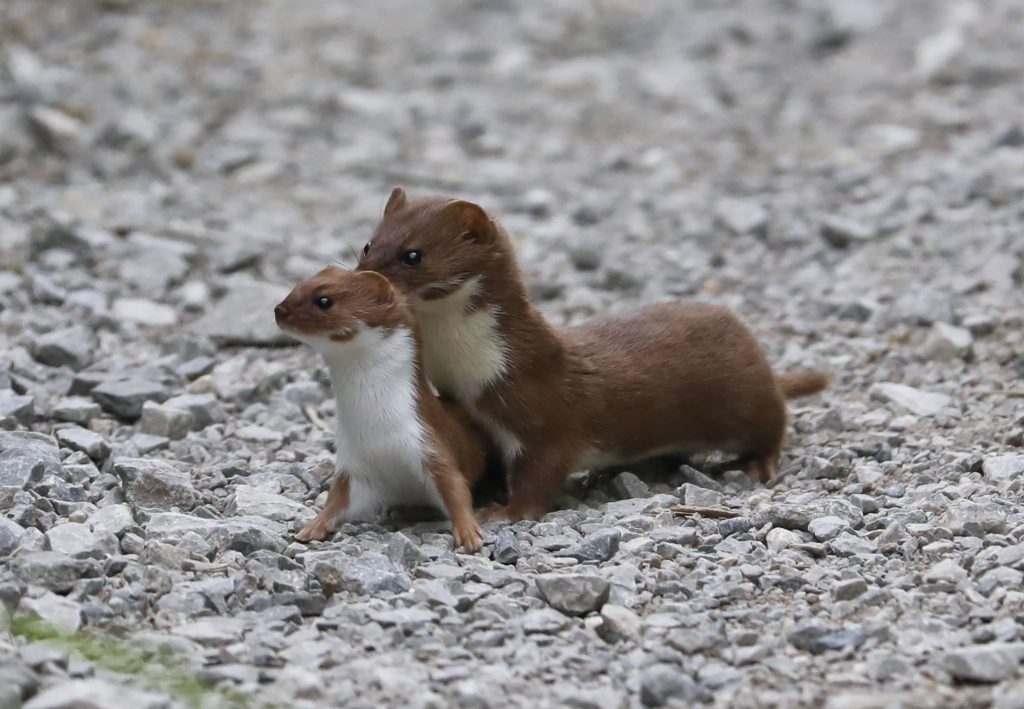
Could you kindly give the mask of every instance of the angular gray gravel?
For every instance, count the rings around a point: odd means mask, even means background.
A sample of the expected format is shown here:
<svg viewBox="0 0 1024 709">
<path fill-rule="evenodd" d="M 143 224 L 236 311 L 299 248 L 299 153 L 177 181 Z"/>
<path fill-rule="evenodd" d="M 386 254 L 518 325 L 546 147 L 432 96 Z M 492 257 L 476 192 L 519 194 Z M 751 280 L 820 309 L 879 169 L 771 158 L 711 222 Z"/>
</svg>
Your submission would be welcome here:
<svg viewBox="0 0 1024 709">
<path fill-rule="evenodd" d="M 33 709 L 193 706 L 628 707 L 1024 707 L 1024 72 L 1024 12 L 1012 0 L 828 0 L 491 3 L 353 2 L 171 2 L 5 0 L 0 6 L 0 593 L 0 706 Z M 833 390 L 796 403 L 779 481 L 762 487 L 710 460 L 575 474 L 558 510 L 538 522 L 489 526 L 483 555 L 454 553 L 447 524 L 404 510 L 372 524 L 343 525 L 331 541 L 304 546 L 290 536 L 320 507 L 331 471 L 332 402 L 325 373 L 311 351 L 282 345 L 270 309 L 288 287 L 334 258 L 349 262 L 371 232 L 389 188 L 402 183 L 413 193 L 442 192 L 480 201 L 513 233 L 533 297 L 557 324 L 664 298 L 697 298 L 731 305 L 752 325 L 779 370 L 814 367 L 837 373 Z M 152 664 L 143 674 L 114 673 L 108 663 L 37 641 L 15 617 L 33 613 L 63 632 L 98 633 Z M 726 518 L 674 514 L 677 504 L 726 509 Z M 153 668 L 211 686 L 200 699 Z"/>
</svg>

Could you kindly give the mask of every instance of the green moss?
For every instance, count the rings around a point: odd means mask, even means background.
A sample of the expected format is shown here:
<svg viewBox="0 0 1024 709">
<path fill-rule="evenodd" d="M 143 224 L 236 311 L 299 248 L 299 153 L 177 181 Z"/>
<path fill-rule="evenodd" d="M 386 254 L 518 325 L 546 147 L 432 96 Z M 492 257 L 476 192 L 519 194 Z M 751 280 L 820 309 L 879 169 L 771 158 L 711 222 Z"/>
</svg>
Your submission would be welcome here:
<svg viewBox="0 0 1024 709">
<path fill-rule="evenodd" d="M 10 633 L 31 642 L 44 642 L 67 650 L 110 672 L 138 678 L 141 686 L 163 692 L 183 702 L 191 709 L 221 708 L 228 709 L 245 709 L 251 703 L 240 694 L 199 679 L 181 664 L 169 659 L 155 659 L 146 657 L 141 651 L 116 638 L 85 632 L 67 633 L 56 628 L 35 616 L 21 615 L 11 620 Z"/>
</svg>

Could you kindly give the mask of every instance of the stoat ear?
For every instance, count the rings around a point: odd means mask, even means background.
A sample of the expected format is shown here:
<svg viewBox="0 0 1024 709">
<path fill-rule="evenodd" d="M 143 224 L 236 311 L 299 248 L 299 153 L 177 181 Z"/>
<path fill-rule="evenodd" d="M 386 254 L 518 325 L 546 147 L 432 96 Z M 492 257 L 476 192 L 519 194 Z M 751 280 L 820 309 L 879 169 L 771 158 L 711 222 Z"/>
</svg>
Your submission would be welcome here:
<svg viewBox="0 0 1024 709">
<path fill-rule="evenodd" d="M 457 221 L 463 230 L 461 235 L 464 240 L 486 245 L 493 243 L 496 237 L 496 229 L 495 225 L 483 208 L 476 204 L 465 200 L 453 200 L 444 205 L 443 210 L 444 214 Z"/>
<path fill-rule="evenodd" d="M 386 215 L 404 206 L 408 200 L 404 189 L 400 186 L 396 186 L 392 191 L 384 209 L 384 214 Z"/>
<path fill-rule="evenodd" d="M 385 304 L 393 302 L 395 298 L 395 294 L 393 286 L 387 278 L 379 273 L 372 271 L 363 271 L 357 272 L 360 287 L 373 298 L 375 302 Z"/>
</svg>

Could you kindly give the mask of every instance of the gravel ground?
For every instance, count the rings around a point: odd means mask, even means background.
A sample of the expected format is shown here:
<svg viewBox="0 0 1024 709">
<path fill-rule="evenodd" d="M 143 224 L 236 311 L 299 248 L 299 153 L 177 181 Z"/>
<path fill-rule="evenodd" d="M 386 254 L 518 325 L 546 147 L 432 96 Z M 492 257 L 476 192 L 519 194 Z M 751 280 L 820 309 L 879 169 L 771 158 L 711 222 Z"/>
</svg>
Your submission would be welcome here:
<svg viewBox="0 0 1024 709">
<path fill-rule="evenodd" d="M 10 615 L 0 622 L 0 706 L 33 709 L 190 706 L 633 707 L 1024 707 L 1024 398 L 1024 111 L 1024 10 L 1015 1 L 773 0 L 602 2 L 172 2 L 3 0 L 0 15 L 0 590 Z M 838 374 L 832 390 L 793 406 L 790 438 L 777 484 L 760 487 L 708 460 L 575 475 L 559 509 L 539 522 L 489 526 L 483 555 L 454 553 L 447 524 L 402 512 L 372 524 L 344 525 L 329 543 L 295 544 L 290 534 L 322 504 L 333 442 L 314 420 L 332 421 L 326 374 L 310 350 L 281 346 L 269 308 L 290 285 L 365 242 L 392 185 L 444 193 L 480 201 L 514 233 L 532 294 L 554 322 L 565 323 L 663 298 L 694 297 L 734 306 L 756 331 L 779 369 L 822 367 Z M 17 618 L 34 612 L 71 644 L 100 633 L 148 664 L 141 671 L 44 643 Z M 214 685 L 203 693 L 156 680 L 161 665 Z M 727 510 L 725 519 L 673 513 L 679 503 Z"/>
</svg>

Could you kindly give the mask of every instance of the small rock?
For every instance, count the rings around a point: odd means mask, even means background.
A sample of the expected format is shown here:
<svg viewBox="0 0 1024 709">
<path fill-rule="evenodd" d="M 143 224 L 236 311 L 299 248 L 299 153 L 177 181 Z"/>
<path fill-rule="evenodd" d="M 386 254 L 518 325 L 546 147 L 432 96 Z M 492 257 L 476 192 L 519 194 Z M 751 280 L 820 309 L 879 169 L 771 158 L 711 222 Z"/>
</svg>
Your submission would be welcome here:
<svg viewBox="0 0 1024 709">
<path fill-rule="evenodd" d="M 101 383 L 91 390 L 91 396 L 106 411 L 122 418 L 130 420 L 138 419 L 141 415 L 143 406 L 146 401 L 164 402 L 169 396 L 169 392 L 163 385 L 157 382 L 138 379 L 123 379 Z"/>
<path fill-rule="evenodd" d="M 83 327 L 77 326 L 69 328 L 50 332 L 40 337 L 36 343 L 34 353 L 35 359 L 46 365 L 54 367 L 67 366 L 75 370 L 81 370 L 92 362 L 95 339 L 93 334 Z"/>
<path fill-rule="evenodd" d="M 831 216 L 824 219 L 821 226 L 821 233 L 826 242 L 835 248 L 844 249 L 848 247 L 869 241 L 875 237 L 877 232 L 873 227 L 858 221 L 838 216 Z"/>
<path fill-rule="evenodd" d="M 115 458 L 112 469 L 121 479 L 126 498 L 133 505 L 164 510 L 174 507 L 189 509 L 194 504 L 197 496 L 189 475 L 164 461 L 151 459 Z"/>
<path fill-rule="evenodd" d="M 995 456 L 985 458 L 982 467 L 983 474 L 990 479 L 1001 482 L 1015 479 L 1024 475 L 1024 454 L 1007 454 L 1003 455 Z"/>
<path fill-rule="evenodd" d="M 536 584 L 543 597 L 553 608 L 569 615 L 582 615 L 599 609 L 607 599 L 610 589 L 610 583 L 602 577 L 588 575 L 555 573 L 536 577 Z"/>
<path fill-rule="evenodd" d="M 110 534 L 96 533 L 85 524 L 69 522 L 65 524 L 56 525 L 46 532 L 46 537 L 52 551 L 78 558 L 92 558 L 101 559 L 118 553 L 119 549 L 117 538 Z"/>
<path fill-rule="evenodd" d="M 492 558 L 499 563 L 509 565 L 514 565 L 523 555 L 523 551 L 514 532 L 506 526 L 497 533 L 492 552 Z"/>
<path fill-rule="evenodd" d="M 960 59 L 964 54 L 967 46 L 963 32 L 959 27 L 951 26 L 920 41 L 915 49 L 915 73 L 927 82 L 952 80 L 955 75 L 955 68 Z"/>
<path fill-rule="evenodd" d="M 52 551 L 35 551 L 37 552 L 22 553 L 15 558 L 13 564 L 21 579 L 29 583 L 60 593 L 68 593 L 79 578 L 94 575 L 98 570 L 94 562 L 76 559 L 68 555 Z"/>
<path fill-rule="evenodd" d="M 113 301 L 112 310 L 114 317 L 121 321 L 133 323 L 149 327 L 160 328 L 172 327 L 177 323 L 178 317 L 174 308 L 151 300 L 139 298 L 120 298 Z"/>
<path fill-rule="evenodd" d="M 84 140 L 84 126 L 80 120 L 60 110 L 44 105 L 37 105 L 27 113 L 28 123 L 34 134 L 45 148 L 61 155 L 69 156 L 76 152 L 81 146 Z"/>
<path fill-rule="evenodd" d="M 167 709 L 170 705 L 166 697 L 160 694 L 146 692 L 127 687 L 123 684 L 95 678 L 64 681 L 41 692 L 24 705 L 24 709 L 122 709 L 127 706 L 133 709 Z"/>
<path fill-rule="evenodd" d="M 603 562 L 612 558 L 619 549 L 622 534 L 618 529 L 610 528 L 590 534 L 574 546 L 560 555 L 573 557 L 581 561 L 590 561 Z"/>
<path fill-rule="evenodd" d="M 313 510 L 300 503 L 283 496 L 245 485 L 235 487 L 235 492 L 224 512 L 229 515 L 248 515 L 262 517 L 281 522 L 288 522 L 294 520 L 299 520 L 304 523 L 311 520 L 316 514 Z"/>
<path fill-rule="evenodd" d="M 629 472 L 623 472 L 615 476 L 612 482 L 612 487 L 619 499 L 639 498 L 646 497 L 650 494 L 650 490 L 647 484 L 634 474 Z"/>
<path fill-rule="evenodd" d="M 950 504 L 943 516 L 944 523 L 950 530 L 954 536 L 968 536 L 983 537 L 988 533 L 1005 533 L 1007 529 L 1007 518 L 1008 514 L 1006 509 L 993 503 L 977 503 L 970 500 L 956 500 Z"/>
<path fill-rule="evenodd" d="M 858 578 L 856 579 L 850 579 L 839 583 L 834 587 L 833 592 L 834 597 L 837 601 L 850 600 L 857 598 L 867 592 L 868 588 L 867 582 L 863 579 Z"/>
<path fill-rule="evenodd" d="M 847 531 L 845 531 L 828 543 L 828 548 L 831 553 L 841 556 L 857 556 L 876 553 L 877 549 L 869 540 L 860 537 Z"/>
<path fill-rule="evenodd" d="M 716 205 L 715 212 L 716 221 L 735 235 L 741 235 L 750 234 L 763 235 L 768 225 L 768 213 L 760 202 L 750 199 L 728 198 L 722 200 Z"/>
<path fill-rule="evenodd" d="M 235 432 L 235 436 L 240 439 L 249 442 L 273 446 L 277 446 L 281 444 L 283 440 L 282 434 L 278 431 L 261 426 L 255 425 L 247 425 L 240 428 Z"/>
<path fill-rule="evenodd" d="M 918 416 L 931 416 L 953 404 L 953 399 L 945 394 L 926 392 L 902 384 L 887 382 L 873 384 L 870 390 L 872 397 L 895 404 Z"/>
<path fill-rule="evenodd" d="M 36 598 L 22 598 L 20 608 L 23 612 L 33 614 L 49 625 L 65 633 L 73 633 L 78 631 L 82 624 L 82 609 L 80 604 L 72 600 L 49 591 L 45 591 Z"/>
<path fill-rule="evenodd" d="M 224 298 L 212 306 L 202 318 L 188 326 L 188 330 L 197 334 L 208 336 L 220 345 L 260 346 L 290 341 L 277 327 L 273 315 L 273 309 L 288 293 L 288 289 L 275 284 L 238 278 L 231 286 Z"/>
<path fill-rule="evenodd" d="M 992 643 L 988 644 L 957 649 L 946 653 L 942 661 L 944 669 L 958 681 L 994 684 L 1015 675 L 1019 672 L 1019 665 L 1024 656 L 1024 643 Z"/>
<path fill-rule="evenodd" d="M 984 573 L 978 580 L 978 589 L 983 595 L 988 596 L 998 588 L 1019 589 L 1024 581 L 1024 573 L 1004 566 L 998 566 Z"/>
<path fill-rule="evenodd" d="M 777 527 L 769 531 L 766 537 L 766 543 L 769 549 L 774 553 L 778 553 L 792 546 L 802 543 L 801 537 L 795 532 L 782 528 Z"/>
<path fill-rule="evenodd" d="M 173 407 L 151 401 L 145 401 L 142 406 L 139 427 L 146 434 L 159 436 L 177 440 L 185 437 L 192 427 L 192 414 L 187 410 Z"/>
<path fill-rule="evenodd" d="M 939 361 L 946 361 L 965 358 L 970 354 L 973 342 L 973 336 L 968 329 L 956 326 L 943 322 L 937 322 L 932 325 L 932 329 L 925 347 L 927 354 L 933 359 Z"/>
<path fill-rule="evenodd" d="M 0 391 L 0 419 L 9 418 L 13 419 L 24 425 L 30 425 L 34 418 L 34 399 L 30 396 L 20 396 L 11 394 L 5 391 Z"/>
<path fill-rule="evenodd" d="M 75 423 L 84 426 L 91 420 L 101 415 L 101 407 L 89 398 L 76 396 L 61 399 L 54 405 L 52 415 L 58 420 Z"/>
<path fill-rule="evenodd" d="M 411 570 L 428 561 L 429 557 L 407 536 L 401 532 L 397 532 L 392 535 L 387 547 L 387 556 L 394 563 L 406 569 Z"/>
<path fill-rule="evenodd" d="M 934 583 L 941 583 L 943 582 L 957 584 L 967 579 L 968 572 L 958 564 L 955 560 L 946 558 L 933 565 L 925 574 L 925 580 Z"/>
<path fill-rule="evenodd" d="M 675 494 L 687 505 L 701 507 L 716 507 L 721 506 L 725 498 L 722 493 L 690 483 L 686 483 L 677 488 Z"/>
<path fill-rule="evenodd" d="M 666 664 L 658 664 L 643 671 L 640 677 L 640 700 L 644 707 L 661 707 L 674 700 L 683 706 L 690 706 L 698 699 L 698 689 L 696 684 L 680 667 Z"/>
<path fill-rule="evenodd" d="M 393 563 L 384 555 L 376 552 L 366 552 L 357 557 L 331 552 L 315 552 L 305 555 L 304 562 L 321 584 L 328 595 L 338 591 L 344 591 L 366 595 L 394 594 L 403 593 L 410 588 L 410 581 L 407 575 L 395 567 Z"/>
<path fill-rule="evenodd" d="M 819 541 L 823 542 L 836 538 L 842 531 L 850 528 L 850 522 L 845 519 L 835 516 L 826 516 L 813 519 L 808 526 L 808 530 Z"/>
<path fill-rule="evenodd" d="M 8 557 L 18 549 L 22 538 L 25 533 L 24 529 L 16 523 L 10 520 L 4 518 L 0 518 L 0 558 Z"/>
<path fill-rule="evenodd" d="M 606 641 L 613 642 L 623 639 L 633 639 L 639 636 L 641 628 L 640 618 L 631 610 L 620 605 L 605 603 L 600 610 L 602 622 L 597 631 Z"/>
<path fill-rule="evenodd" d="M 101 435 L 90 430 L 76 426 L 58 429 L 55 433 L 55 437 L 63 447 L 83 452 L 95 461 L 103 461 L 110 455 L 111 447 Z"/>
</svg>

